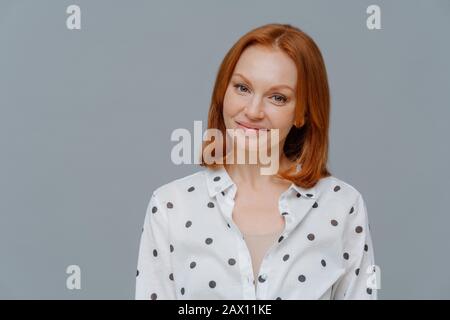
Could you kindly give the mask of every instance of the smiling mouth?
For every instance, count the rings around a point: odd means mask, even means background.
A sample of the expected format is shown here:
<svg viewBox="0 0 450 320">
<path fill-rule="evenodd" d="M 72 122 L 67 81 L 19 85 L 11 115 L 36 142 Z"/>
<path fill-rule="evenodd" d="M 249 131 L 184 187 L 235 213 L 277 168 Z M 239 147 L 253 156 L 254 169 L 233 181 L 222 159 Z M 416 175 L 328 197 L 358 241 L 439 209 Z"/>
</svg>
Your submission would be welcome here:
<svg viewBox="0 0 450 320">
<path fill-rule="evenodd" d="M 270 129 L 266 128 L 260 128 L 250 127 L 243 124 L 237 121 L 235 121 L 239 128 L 241 128 L 245 130 L 254 131 L 256 132 L 261 131 L 270 131 Z"/>
</svg>

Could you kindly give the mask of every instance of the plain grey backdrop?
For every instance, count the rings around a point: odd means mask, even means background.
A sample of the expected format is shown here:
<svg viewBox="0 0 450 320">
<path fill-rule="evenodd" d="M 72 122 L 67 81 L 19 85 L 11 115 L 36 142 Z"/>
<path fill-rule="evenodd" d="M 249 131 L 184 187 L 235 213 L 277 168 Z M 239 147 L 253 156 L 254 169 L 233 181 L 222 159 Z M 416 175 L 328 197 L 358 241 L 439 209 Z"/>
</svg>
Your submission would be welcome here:
<svg viewBox="0 0 450 320">
<path fill-rule="evenodd" d="M 199 1 L 10 1 L 0 0 L 0 299 L 133 299 L 139 239 L 145 212 L 152 191 L 160 185 L 202 169 L 196 165 L 173 165 L 169 154 L 175 143 L 169 138 L 175 128 L 188 128 L 192 133 L 194 120 L 206 121 L 212 88 L 220 62 L 233 43 L 250 29 L 271 22 L 290 23 L 308 33 L 320 47 L 327 66 L 332 100 L 329 166 L 332 174 L 356 187 L 366 199 L 377 265 L 381 268 L 380 299 L 450 299 L 449 209 L 450 65 L 450 1 Z M 67 290 L 66 267 L 73 264 L 81 267 L 81 290 Z M 368 30 L 366 7 L 375 3 L 381 7 L 381 30 Z M 68 30 L 66 9 L 71 3 L 81 7 L 81 30 Z"/>
</svg>

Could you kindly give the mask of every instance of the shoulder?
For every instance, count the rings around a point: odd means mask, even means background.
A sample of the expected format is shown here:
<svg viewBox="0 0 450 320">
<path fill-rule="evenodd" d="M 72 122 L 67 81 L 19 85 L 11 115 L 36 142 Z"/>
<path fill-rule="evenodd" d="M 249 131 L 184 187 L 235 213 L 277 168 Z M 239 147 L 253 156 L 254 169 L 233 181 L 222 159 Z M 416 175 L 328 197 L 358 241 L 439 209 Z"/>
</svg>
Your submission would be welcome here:
<svg viewBox="0 0 450 320">
<path fill-rule="evenodd" d="M 194 191 L 204 191 L 206 184 L 205 174 L 205 170 L 201 169 L 193 173 L 173 180 L 161 185 L 153 190 L 152 197 L 157 197 L 161 201 L 165 202 L 177 199 L 180 199 L 181 196 L 191 193 Z"/>
<path fill-rule="evenodd" d="M 321 178 L 317 183 L 315 187 L 320 197 L 335 201 L 345 206 L 345 207 L 352 206 L 359 202 L 363 200 L 362 196 L 359 190 L 354 186 L 348 182 L 341 179 L 333 175 Z"/>
</svg>

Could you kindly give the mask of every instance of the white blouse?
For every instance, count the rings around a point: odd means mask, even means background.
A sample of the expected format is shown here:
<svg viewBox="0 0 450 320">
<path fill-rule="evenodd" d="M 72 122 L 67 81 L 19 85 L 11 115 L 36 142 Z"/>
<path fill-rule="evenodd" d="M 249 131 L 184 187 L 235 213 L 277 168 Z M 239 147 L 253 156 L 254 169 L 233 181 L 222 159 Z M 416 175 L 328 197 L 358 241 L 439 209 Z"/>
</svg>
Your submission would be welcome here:
<svg viewBox="0 0 450 320">
<path fill-rule="evenodd" d="M 254 277 L 252 258 L 242 233 L 232 219 L 232 214 L 237 187 L 223 166 L 216 170 L 205 168 L 195 173 L 168 183 L 153 191 L 146 212 L 141 236 L 137 266 L 135 299 L 142 299 L 369 299 L 377 299 L 377 290 L 371 288 L 369 278 L 373 277 L 374 255 L 366 206 L 361 194 L 349 184 L 333 176 L 320 179 L 314 187 L 306 189 L 293 184 L 279 197 L 279 213 L 285 218 L 285 226 L 279 238 L 268 248 L 260 265 L 258 277 Z"/>
</svg>

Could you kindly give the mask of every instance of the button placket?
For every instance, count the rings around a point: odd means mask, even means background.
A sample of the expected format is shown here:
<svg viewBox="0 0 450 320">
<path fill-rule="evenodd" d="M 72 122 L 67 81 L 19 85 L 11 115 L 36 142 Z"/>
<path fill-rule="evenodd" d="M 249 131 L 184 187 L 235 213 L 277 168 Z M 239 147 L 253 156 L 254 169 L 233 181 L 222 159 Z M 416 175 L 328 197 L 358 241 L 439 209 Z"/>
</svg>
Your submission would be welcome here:
<svg viewBox="0 0 450 320">
<path fill-rule="evenodd" d="M 241 274 L 241 278 L 244 286 L 244 299 L 250 299 L 252 300 L 256 298 L 255 285 L 254 286 L 253 272 L 250 255 L 246 246 L 245 241 L 243 238 L 236 234 L 238 237 L 238 243 L 239 265 Z"/>
<path fill-rule="evenodd" d="M 239 229 L 235 225 L 232 219 L 232 210 L 233 212 L 235 201 L 234 203 L 235 186 L 228 192 L 226 196 L 220 199 L 226 201 L 221 201 L 222 205 L 220 207 L 224 210 L 224 214 L 227 220 L 231 227 L 231 231 L 233 232 L 233 236 L 236 237 L 239 262 L 238 262 L 241 278 L 243 285 L 243 298 L 246 299 L 252 300 L 256 299 L 255 284 L 255 279 L 253 279 L 253 270 L 252 266 L 250 253 L 247 247 L 243 236 Z"/>
<path fill-rule="evenodd" d="M 272 256 L 274 251 L 277 250 L 278 246 L 288 237 L 289 231 L 292 224 L 292 220 L 293 216 L 288 205 L 287 196 L 284 192 L 279 199 L 279 210 L 280 214 L 286 212 L 289 214 L 284 215 L 285 223 L 285 227 L 283 231 L 279 236 L 282 237 L 282 241 L 277 240 L 277 242 L 272 245 L 265 254 L 261 263 L 260 270 L 257 281 L 256 294 L 257 299 L 261 300 L 266 299 L 268 287 L 268 282 L 270 269 L 271 269 L 269 261 Z"/>
<path fill-rule="evenodd" d="M 285 220 L 285 226 L 280 236 L 283 236 L 284 239 L 287 238 L 292 224 L 293 214 L 290 209 L 285 194 L 282 194 L 282 195 L 279 201 L 279 206 L 278 206 L 280 214 L 284 213 L 288 213 L 281 216 L 283 216 Z"/>
<path fill-rule="evenodd" d="M 271 251 L 275 248 L 271 247 L 273 248 L 269 249 L 270 253 L 265 256 L 263 260 L 260 268 L 260 272 L 258 276 L 257 282 L 256 293 L 256 297 L 258 300 L 262 300 L 266 299 L 270 278 L 269 280 L 269 275 L 271 272 L 271 265 L 269 262 L 271 255 Z"/>
</svg>

